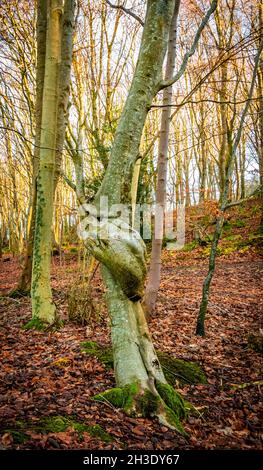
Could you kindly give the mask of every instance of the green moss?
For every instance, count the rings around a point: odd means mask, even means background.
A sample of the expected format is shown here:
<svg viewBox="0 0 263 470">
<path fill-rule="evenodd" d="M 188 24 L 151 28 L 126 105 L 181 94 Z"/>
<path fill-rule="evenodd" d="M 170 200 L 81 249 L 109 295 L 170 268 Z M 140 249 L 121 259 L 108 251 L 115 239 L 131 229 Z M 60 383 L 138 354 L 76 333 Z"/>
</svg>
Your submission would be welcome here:
<svg viewBox="0 0 263 470">
<path fill-rule="evenodd" d="M 164 408 L 165 412 L 165 416 L 168 423 L 169 424 L 175 428 L 180 434 L 186 437 L 189 435 L 185 432 L 185 431 L 180 421 L 180 420 L 176 414 L 170 407 L 166 406 Z"/>
<path fill-rule="evenodd" d="M 30 296 L 30 292 L 29 290 L 25 290 L 19 289 L 15 288 L 17 289 L 14 289 L 8 293 L 8 297 L 16 299 L 17 298 L 25 297 Z"/>
<path fill-rule="evenodd" d="M 45 330 L 47 328 L 47 324 L 42 321 L 37 317 L 34 317 L 28 322 L 24 325 L 23 325 L 22 329 L 27 330 L 31 329 L 35 329 L 41 331 Z"/>
<path fill-rule="evenodd" d="M 150 417 L 154 415 L 156 415 L 158 408 L 160 404 L 160 398 L 152 393 L 150 391 L 146 390 L 143 395 L 139 396 L 137 399 L 138 407 L 141 411 L 142 416 L 146 417 Z"/>
<path fill-rule="evenodd" d="M 196 248 L 198 246 L 198 242 L 195 240 L 193 240 L 193 241 L 186 244 L 184 246 L 182 249 L 182 251 L 187 252 L 189 252 Z"/>
<path fill-rule="evenodd" d="M 259 248 L 262 248 L 263 246 L 263 234 L 261 233 L 254 233 L 249 235 L 249 244 L 250 244 Z"/>
<path fill-rule="evenodd" d="M 184 420 L 187 416 L 190 410 L 190 406 L 174 389 L 171 385 L 162 383 L 163 382 L 156 382 L 156 389 L 160 396 L 163 401 L 164 405 L 165 416 L 169 424 L 176 428 L 179 433 L 187 437 L 187 434 L 182 425 L 181 420 Z"/>
<path fill-rule="evenodd" d="M 128 415 L 135 416 L 149 417 L 153 416 L 157 414 L 158 408 L 161 402 L 161 398 L 157 395 L 155 395 L 148 390 L 141 391 L 137 383 L 127 385 L 121 389 L 117 387 L 106 391 L 99 394 L 92 398 L 97 401 L 102 401 L 110 403 L 117 408 L 123 409 Z"/>
<path fill-rule="evenodd" d="M 210 255 L 211 250 L 211 246 L 207 246 L 209 247 L 205 247 L 202 252 L 202 257 L 209 257 Z M 220 246 L 218 246 L 216 250 L 216 255 L 219 256 L 222 254 L 222 250 Z"/>
<path fill-rule="evenodd" d="M 18 431 L 14 429 L 8 429 L 4 430 L 4 433 L 9 433 L 12 437 L 15 444 L 22 444 L 31 438 L 30 437 L 28 434 L 27 434 L 21 431 Z"/>
<path fill-rule="evenodd" d="M 117 387 L 105 391 L 94 396 L 94 397 L 91 398 L 96 401 L 108 402 L 110 403 L 117 408 L 123 408 L 125 404 L 125 399 L 124 395 L 123 390 L 122 388 Z"/>
<path fill-rule="evenodd" d="M 223 223 L 223 231 L 226 232 L 230 231 L 232 227 L 231 223 L 227 220 L 226 219 Z"/>
<path fill-rule="evenodd" d="M 100 425 L 95 425 L 93 426 L 88 426 L 88 431 L 91 436 L 96 437 L 107 443 L 112 442 L 113 439 L 111 435 L 106 432 Z"/>
<path fill-rule="evenodd" d="M 232 234 L 234 235 L 229 235 L 224 238 L 225 240 L 230 241 L 236 241 L 242 239 L 241 235 Z"/>
<path fill-rule="evenodd" d="M 40 331 L 50 330 L 55 331 L 59 329 L 64 326 L 64 322 L 58 318 L 56 318 L 54 323 L 50 324 L 42 321 L 41 319 L 37 317 L 33 317 L 30 321 L 23 325 L 22 329 L 26 330 L 33 329 Z"/>
<path fill-rule="evenodd" d="M 217 254 L 220 256 L 221 255 L 227 255 L 232 253 L 238 250 L 238 246 L 235 244 L 228 246 L 221 246 L 220 249 Z"/>
<path fill-rule="evenodd" d="M 137 395 L 139 391 L 139 387 L 137 383 L 133 383 L 126 386 L 122 389 L 123 391 L 123 396 L 125 401 L 124 410 L 125 412 L 126 410 L 127 414 L 133 414 L 133 411 L 135 411 L 134 404 L 136 395 Z"/>
<path fill-rule="evenodd" d="M 66 430 L 70 425 L 71 421 L 67 418 L 62 416 L 53 416 L 51 417 L 46 417 L 42 419 L 38 425 L 38 428 L 46 432 L 54 432 L 54 433 L 58 432 L 62 432 Z"/>
<path fill-rule="evenodd" d="M 171 385 L 175 385 L 177 383 L 181 384 L 190 383 L 192 384 L 207 383 L 206 376 L 198 364 L 191 362 L 178 359 L 173 357 L 167 353 L 160 351 L 156 352 L 162 366 L 166 379 Z M 86 341 L 81 344 L 83 351 L 92 356 L 96 356 L 101 362 L 105 364 L 108 369 L 113 367 L 113 358 L 112 349 L 109 347 L 103 347 L 92 341 Z"/>
<path fill-rule="evenodd" d="M 92 341 L 81 342 L 81 347 L 83 351 L 92 356 L 94 356 L 98 358 L 108 369 L 113 368 L 113 356 L 112 349 L 109 347 L 103 347 Z"/>
<path fill-rule="evenodd" d="M 161 364 L 167 381 L 172 385 L 176 385 L 176 383 L 183 384 L 206 384 L 207 382 L 206 376 L 200 366 L 196 363 L 175 358 L 169 354 L 161 351 L 157 351 L 157 355 L 159 359 Z"/>
<path fill-rule="evenodd" d="M 122 388 L 115 388 L 108 390 L 93 397 L 94 400 L 99 401 L 104 401 L 124 410 L 129 415 L 133 415 L 139 417 L 150 417 L 157 416 L 163 424 L 167 424 L 173 427 L 181 434 L 186 436 L 186 434 L 181 423 L 181 419 L 184 420 L 191 408 L 188 403 L 184 401 L 180 395 L 169 385 L 158 382 L 156 385 L 157 395 L 153 394 L 150 390 L 140 390 L 137 384 L 128 385 Z"/>
<path fill-rule="evenodd" d="M 100 425 L 87 425 L 81 422 L 76 421 L 72 417 L 68 416 L 51 416 L 49 417 L 45 417 L 36 423 L 33 424 L 20 421 L 17 421 L 14 428 L 3 431 L 8 432 L 13 436 L 14 442 L 19 443 L 25 442 L 25 441 L 31 438 L 23 431 L 30 429 L 36 432 L 45 433 L 54 433 L 65 432 L 69 428 L 73 428 L 78 434 L 81 439 L 83 436 L 83 432 L 88 432 L 91 436 L 96 437 L 100 439 L 105 442 L 111 442 L 113 439 L 110 434 L 105 431 Z"/>
<path fill-rule="evenodd" d="M 133 384 L 127 385 L 125 387 L 121 388 L 118 387 L 107 390 L 106 391 L 96 395 L 93 398 L 93 400 L 98 401 L 102 401 L 110 403 L 117 408 L 120 408 L 127 412 L 127 414 L 131 414 L 135 411 L 134 407 L 135 403 L 135 398 L 139 391 L 138 383 Z"/>
<path fill-rule="evenodd" d="M 246 224 L 243 219 L 236 219 L 238 220 L 233 221 L 231 225 L 233 226 L 231 227 L 240 228 L 245 227 Z"/>
<path fill-rule="evenodd" d="M 185 403 L 182 397 L 176 392 L 172 386 L 168 384 L 164 384 L 160 382 L 156 382 L 156 388 L 159 394 L 165 403 L 179 418 L 180 419 L 185 419 L 186 417 L 186 410 Z"/>
</svg>

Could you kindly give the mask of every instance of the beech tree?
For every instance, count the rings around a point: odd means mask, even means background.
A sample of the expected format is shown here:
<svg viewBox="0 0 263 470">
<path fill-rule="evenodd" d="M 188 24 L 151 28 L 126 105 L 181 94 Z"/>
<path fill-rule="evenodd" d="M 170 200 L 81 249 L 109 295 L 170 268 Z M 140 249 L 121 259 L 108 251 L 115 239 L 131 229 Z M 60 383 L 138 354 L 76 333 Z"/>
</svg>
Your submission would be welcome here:
<svg viewBox="0 0 263 470">
<path fill-rule="evenodd" d="M 115 232 L 109 231 L 109 236 L 105 239 L 105 227 L 108 223 L 101 205 L 102 198 L 107 198 L 109 206 L 122 203 L 130 203 L 133 172 L 139 151 L 140 142 L 145 120 L 153 99 L 159 91 L 173 84 L 183 72 L 189 58 L 195 50 L 194 45 L 185 56 L 182 66 L 177 74 L 167 80 L 162 80 L 162 68 L 168 42 L 170 28 L 175 6 L 174 0 L 163 1 L 159 0 L 148 0 L 146 16 L 137 64 L 129 92 L 116 131 L 107 169 L 103 180 L 94 202 L 97 209 L 97 227 L 98 233 L 95 238 L 87 231 L 85 242 L 87 248 L 97 260 L 101 262 L 103 278 L 107 291 L 107 301 L 111 322 L 111 335 L 117 388 L 99 395 L 99 399 L 104 399 L 124 408 L 127 413 L 148 416 L 157 416 L 162 423 L 183 432 L 179 419 L 185 416 L 186 404 L 166 381 L 151 339 L 141 302 L 144 292 L 144 285 L 146 274 L 145 245 L 139 233 L 124 224 L 120 216 L 111 217 L 111 223 L 115 228 Z M 198 40 L 202 30 L 218 4 L 214 0 L 197 33 L 195 44 Z M 85 228 L 85 218 L 82 226 Z"/>
<path fill-rule="evenodd" d="M 56 318 L 56 310 L 53 302 L 50 281 L 50 272 L 52 241 L 52 228 L 54 194 L 59 173 L 68 111 L 68 101 L 70 86 L 70 72 L 72 57 L 72 50 L 75 0 L 49 0 L 46 11 L 46 4 L 45 0 L 39 0 L 38 7 L 39 19 L 37 32 L 42 35 L 38 40 L 39 52 L 38 69 L 38 79 L 37 86 L 40 90 L 38 92 L 37 124 L 36 139 L 39 135 L 39 161 L 35 165 L 37 169 L 36 214 L 32 219 L 34 238 L 31 294 L 32 302 L 32 320 L 27 327 L 40 323 L 53 324 Z M 46 30 L 45 53 L 43 49 L 44 29 Z M 44 91 L 41 92 L 42 82 Z"/>
</svg>

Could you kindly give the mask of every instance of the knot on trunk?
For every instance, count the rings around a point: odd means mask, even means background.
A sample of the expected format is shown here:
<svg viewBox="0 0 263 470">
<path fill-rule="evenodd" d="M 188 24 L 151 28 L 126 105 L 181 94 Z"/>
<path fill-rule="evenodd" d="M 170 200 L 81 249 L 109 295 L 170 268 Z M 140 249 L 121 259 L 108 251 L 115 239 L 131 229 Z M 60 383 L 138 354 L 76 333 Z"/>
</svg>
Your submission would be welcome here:
<svg viewBox="0 0 263 470">
<path fill-rule="evenodd" d="M 89 252 L 99 261 L 104 264 L 118 283 L 125 294 L 131 301 L 137 301 L 141 299 L 143 295 L 145 276 L 146 278 L 146 263 L 145 259 L 146 249 L 145 245 L 139 233 L 128 224 L 120 219 L 103 219 L 96 222 L 96 230 L 89 230 L 85 239 L 85 245 Z"/>
</svg>

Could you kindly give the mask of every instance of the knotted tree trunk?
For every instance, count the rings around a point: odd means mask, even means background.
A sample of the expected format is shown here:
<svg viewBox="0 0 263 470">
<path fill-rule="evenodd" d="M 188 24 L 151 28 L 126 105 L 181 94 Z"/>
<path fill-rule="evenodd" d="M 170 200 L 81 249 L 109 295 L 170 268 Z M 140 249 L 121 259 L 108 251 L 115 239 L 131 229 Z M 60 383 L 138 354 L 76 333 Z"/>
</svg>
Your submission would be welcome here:
<svg viewBox="0 0 263 470">
<path fill-rule="evenodd" d="M 146 273 L 145 252 L 145 245 L 139 234 L 117 217 L 106 221 L 101 210 L 97 215 L 98 231 L 97 237 L 92 237 L 91 231 L 87 232 L 86 247 L 103 266 L 103 279 L 107 289 L 107 298 L 112 327 L 112 340 L 117 388 L 99 395 L 98 399 L 106 399 L 116 405 L 124 408 L 127 413 L 145 416 L 158 416 L 160 421 L 183 432 L 180 421 L 185 412 L 185 404 L 178 394 L 167 384 L 150 336 L 141 303 L 144 292 L 144 285 Z M 101 197 L 108 197 L 108 205 L 131 202 L 131 184 L 134 167 L 139 150 L 140 141 L 146 117 L 152 101 L 159 88 L 163 63 L 168 41 L 168 35 L 175 4 L 174 0 L 149 0 L 147 4 L 147 12 L 140 50 L 135 73 L 127 99 L 117 128 L 108 166 L 102 185 L 95 199 L 95 204 L 99 212 Z M 107 239 L 103 234 L 110 225 L 112 229 Z"/>
</svg>

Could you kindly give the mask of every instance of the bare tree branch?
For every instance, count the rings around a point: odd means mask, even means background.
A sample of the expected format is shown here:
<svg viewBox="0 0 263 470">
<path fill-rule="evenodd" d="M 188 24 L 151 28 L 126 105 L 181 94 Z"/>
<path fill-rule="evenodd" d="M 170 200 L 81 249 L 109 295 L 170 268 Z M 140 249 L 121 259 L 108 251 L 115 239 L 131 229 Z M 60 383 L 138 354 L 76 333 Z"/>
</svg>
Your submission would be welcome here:
<svg viewBox="0 0 263 470">
<path fill-rule="evenodd" d="M 245 103 L 248 101 L 253 101 L 262 99 L 261 95 L 260 97 L 252 98 L 240 101 L 230 101 L 232 100 L 226 101 L 221 101 L 210 99 L 206 99 L 194 101 L 182 101 L 184 102 L 178 104 L 174 103 L 173 103 L 169 105 L 151 105 L 151 108 L 155 108 L 174 107 L 182 107 L 183 105 L 190 104 L 199 104 L 205 102 L 217 104 L 231 104 L 236 105 Z"/>
<path fill-rule="evenodd" d="M 76 186 L 61 170 L 60 174 L 61 176 L 71 189 L 75 192 L 76 192 Z"/>
<path fill-rule="evenodd" d="M 116 5 L 112 4 L 109 0 L 105 0 L 108 5 L 112 8 L 117 9 L 119 9 L 123 11 L 134 18 L 135 19 L 139 22 L 141 26 L 144 26 L 144 23 L 139 16 L 134 13 L 131 9 L 128 9 L 122 5 Z"/>
<path fill-rule="evenodd" d="M 197 46 L 202 32 L 209 20 L 211 15 L 213 14 L 217 7 L 218 0 L 213 0 L 209 9 L 203 19 L 196 33 L 193 43 L 191 47 L 185 54 L 181 65 L 178 71 L 171 79 L 162 81 L 159 86 L 159 91 L 174 84 L 175 82 L 179 80 L 185 71 L 189 58 L 193 55 L 195 51 Z"/>
</svg>

